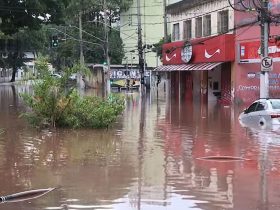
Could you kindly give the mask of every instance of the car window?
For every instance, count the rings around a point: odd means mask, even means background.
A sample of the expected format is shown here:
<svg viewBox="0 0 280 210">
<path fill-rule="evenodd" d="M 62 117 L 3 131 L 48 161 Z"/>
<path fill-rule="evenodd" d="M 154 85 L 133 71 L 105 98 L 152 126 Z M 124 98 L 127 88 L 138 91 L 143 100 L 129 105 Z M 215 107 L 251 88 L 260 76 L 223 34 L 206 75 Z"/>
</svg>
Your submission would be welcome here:
<svg viewBox="0 0 280 210">
<path fill-rule="evenodd" d="M 266 103 L 263 103 L 262 102 L 258 103 L 258 104 L 255 111 L 261 111 L 266 109 L 267 108 Z"/>
<path fill-rule="evenodd" d="M 273 109 L 280 109 L 280 100 L 272 100 L 270 101 Z"/>
<path fill-rule="evenodd" d="M 258 102 L 253 103 L 252 105 L 247 108 L 246 113 L 248 113 L 256 111 L 257 105 L 258 107 Z"/>
</svg>

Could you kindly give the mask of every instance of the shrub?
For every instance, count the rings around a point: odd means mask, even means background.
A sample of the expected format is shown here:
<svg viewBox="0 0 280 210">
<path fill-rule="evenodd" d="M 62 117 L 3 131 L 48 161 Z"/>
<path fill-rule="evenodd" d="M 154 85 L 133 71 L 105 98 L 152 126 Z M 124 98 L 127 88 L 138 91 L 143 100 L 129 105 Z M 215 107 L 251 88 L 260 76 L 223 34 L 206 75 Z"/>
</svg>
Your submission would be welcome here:
<svg viewBox="0 0 280 210">
<path fill-rule="evenodd" d="M 86 96 L 82 98 L 74 91 L 71 97 L 72 102 L 67 110 L 65 110 L 62 116 L 58 121 L 59 126 L 68 127 L 73 127 L 77 128 L 81 127 L 100 128 L 108 127 L 110 125 L 114 122 L 119 114 L 123 111 L 124 107 L 124 99 L 117 96 L 110 95 L 106 100 L 98 97 L 92 97 Z"/>
<path fill-rule="evenodd" d="M 64 75 L 60 78 L 53 78 L 45 67 L 44 61 L 40 60 L 38 66 L 40 75 L 40 79 L 33 84 L 34 94 L 28 94 L 26 93 L 21 95 L 25 104 L 31 109 L 27 112 L 22 114 L 32 125 L 40 127 L 64 127 L 79 128 L 83 127 L 96 128 L 104 128 L 110 126 L 124 110 L 124 98 L 116 95 L 111 95 L 105 99 L 94 96 L 85 96 L 83 97 L 79 95 L 75 87 L 67 87 L 67 83 L 69 76 L 73 73 L 73 69 L 79 69 L 76 66 L 71 69 L 66 69 Z"/>
</svg>

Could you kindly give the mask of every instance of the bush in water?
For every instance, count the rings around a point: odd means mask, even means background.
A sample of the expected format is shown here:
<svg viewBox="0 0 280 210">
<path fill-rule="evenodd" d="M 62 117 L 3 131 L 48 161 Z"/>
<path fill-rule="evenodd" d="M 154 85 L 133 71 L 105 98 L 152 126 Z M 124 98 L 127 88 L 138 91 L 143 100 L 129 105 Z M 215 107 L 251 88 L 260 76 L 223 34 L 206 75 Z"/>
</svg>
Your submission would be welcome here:
<svg viewBox="0 0 280 210">
<path fill-rule="evenodd" d="M 46 68 L 47 63 L 43 60 L 39 60 L 39 64 L 38 67 L 40 75 L 40 79 L 33 84 L 34 93 L 32 94 L 25 93 L 21 95 L 25 104 L 30 108 L 27 112 L 20 114 L 23 116 L 33 125 L 39 127 L 64 127 L 79 128 L 83 127 L 96 128 L 104 128 L 110 126 L 122 112 L 124 110 L 125 104 L 124 98 L 116 95 L 111 95 L 106 99 L 98 97 L 88 96 L 83 97 L 78 94 L 75 87 L 67 87 L 68 77 L 73 73 L 73 69 L 66 69 L 62 77 L 53 77 Z M 78 69 L 76 66 L 74 69 Z"/>
</svg>

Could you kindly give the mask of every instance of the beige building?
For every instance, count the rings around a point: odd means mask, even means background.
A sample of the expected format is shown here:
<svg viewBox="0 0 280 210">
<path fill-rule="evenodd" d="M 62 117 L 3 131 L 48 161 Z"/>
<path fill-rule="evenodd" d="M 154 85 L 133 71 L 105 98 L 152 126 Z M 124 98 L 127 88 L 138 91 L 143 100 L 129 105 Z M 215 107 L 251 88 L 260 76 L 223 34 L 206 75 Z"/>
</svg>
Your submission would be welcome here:
<svg viewBox="0 0 280 210">
<path fill-rule="evenodd" d="M 150 46 L 160 41 L 164 36 L 163 13 L 164 13 L 163 4 L 163 0 L 142 0 L 140 1 L 142 36 L 143 46 L 148 46 L 144 50 L 144 58 L 147 64 L 147 67 L 155 67 L 162 64 L 157 55 L 152 51 Z M 120 24 L 120 31 L 122 40 L 123 40 L 125 52 L 125 57 L 121 63 L 129 65 L 134 64 L 138 64 L 138 31 L 137 8 L 137 1 L 135 0 L 128 11 L 121 13 Z"/>
<path fill-rule="evenodd" d="M 229 5 L 228 0 L 199 0 L 197 1 L 188 1 L 184 2 L 182 1 L 171 4 L 167 7 L 168 16 L 172 33 L 172 41 L 187 40 L 198 38 L 218 35 L 227 31 L 231 34 L 234 27 L 234 13 L 233 9 Z"/>
</svg>

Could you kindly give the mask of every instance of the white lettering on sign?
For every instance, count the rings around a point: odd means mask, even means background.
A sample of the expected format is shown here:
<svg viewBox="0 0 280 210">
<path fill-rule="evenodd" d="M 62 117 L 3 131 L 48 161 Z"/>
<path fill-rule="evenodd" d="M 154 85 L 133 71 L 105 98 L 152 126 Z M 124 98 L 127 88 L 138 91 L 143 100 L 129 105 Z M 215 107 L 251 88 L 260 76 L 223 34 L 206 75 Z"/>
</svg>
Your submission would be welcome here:
<svg viewBox="0 0 280 210">
<path fill-rule="evenodd" d="M 280 48 L 279 48 L 276 46 L 269 46 L 268 49 L 268 53 L 270 54 L 274 54 L 280 52 Z M 258 49 L 258 54 L 261 55 L 261 48 Z"/>
<path fill-rule="evenodd" d="M 251 86 L 239 85 L 238 89 L 242 91 L 246 91 L 259 90 L 259 86 Z"/>
<path fill-rule="evenodd" d="M 122 79 L 131 78 L 131 79 L 135 78 L 139 79 L 140 77 L 140 75 L 139 70 L 112 70 L 111 68 L 110 77 L 112 79 Z M 150 73 L 147 70 L 148 74 Z"/>
<path fill-rule="evenodd" d="M 260 87 L 258 86 L 253 86 L 239 85 L 238 88 L 238 90 L 243 91 L 259 91 Z M 270 84 L 269 89 L 274 90 L 280 90 L 280 86 L 278 85 L 271 85 Z"/>
</svg>

